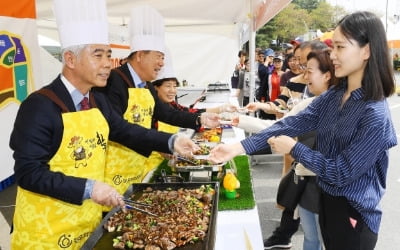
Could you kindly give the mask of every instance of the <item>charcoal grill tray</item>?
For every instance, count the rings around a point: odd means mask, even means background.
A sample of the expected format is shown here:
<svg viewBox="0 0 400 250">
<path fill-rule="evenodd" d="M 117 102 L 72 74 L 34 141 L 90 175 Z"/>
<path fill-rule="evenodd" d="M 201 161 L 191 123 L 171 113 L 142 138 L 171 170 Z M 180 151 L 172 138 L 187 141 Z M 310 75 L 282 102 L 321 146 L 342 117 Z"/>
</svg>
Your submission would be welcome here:
<svg viewBox="0 0 400 250">
<path fill-rule="evenodd" d="M 182 247 L 176 248 L 178 250 L 210 250 L 214 249 L 216 232 L 216 222 L 218 210 L 219 184 L 218 182 L 186 182 L 182 183 L 140 183 L 131 185 L 124 195 L 126 197 L 130 197 L 134 192 L 136 194 L 141 192 L 150 186 L 154 190 L 165 190 L 169 188 L 173 189 L 186 188 L 191 189 L 198 188 L 202 185 L 211 185 L 215 192 L 212 202 L 212 206 L 209 227 L 207 234 L 204 240 L 192 244 L 188 244 Z M 107 222 L 109 218 L 119 210 L 118 208 L 113 208 L 103 219 L 100 224 L 91 235 L 82 247 L 83 250 L 110 250 L 114 249 L 112 246 L 112 239 L 121 233 L 115 232 L 109 232 L 104 229 L 103 225 Z"/>
</svg>

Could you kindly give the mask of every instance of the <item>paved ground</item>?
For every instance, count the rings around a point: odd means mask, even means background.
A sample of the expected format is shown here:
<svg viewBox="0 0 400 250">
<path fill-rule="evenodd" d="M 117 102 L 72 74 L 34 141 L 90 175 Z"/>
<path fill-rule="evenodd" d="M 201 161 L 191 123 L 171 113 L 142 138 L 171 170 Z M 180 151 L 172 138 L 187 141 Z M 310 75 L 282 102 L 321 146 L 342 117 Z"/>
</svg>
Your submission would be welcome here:
<svg viewBox="0 0 400 250">
<path fill-rule="evenodd" d="M 267 239 L 271 235 L 273 231 L 279 224 L 281 216 L 281 209 L 276 207 L 276 192 L 281 177 L 283 164 L 281 155 L 265 155 L 261 156 L 252 156 L 252 168 L 253 183 L 261 227 L 263 239 Z M 292 250 L 302 250 L 303 234 L 300 226 L 299 230 L 292 238 Z"/>
</svg>

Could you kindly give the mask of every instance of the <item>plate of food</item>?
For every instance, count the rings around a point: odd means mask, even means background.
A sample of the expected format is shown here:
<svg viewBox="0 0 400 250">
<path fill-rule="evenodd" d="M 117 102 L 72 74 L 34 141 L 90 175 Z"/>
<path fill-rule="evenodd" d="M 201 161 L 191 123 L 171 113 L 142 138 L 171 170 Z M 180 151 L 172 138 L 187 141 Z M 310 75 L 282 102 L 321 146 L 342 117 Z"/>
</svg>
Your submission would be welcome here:
<svg viewBox="0 0 400 250">
<path fill-rule="evenodd" d="M 231 125 L 233 121 L 231 120 L 219 120 L 220 124 L 223 125 Z"/>
<path fill-rule="evenodd" d="M 219 115 L 219 121 L 221 125 L 230 125 L 232 124 L 234 119 L 237 117 L 238 117 L 238 113 L 224 112 Z"/>
<path fill-rule="evenodd" d="M 220 142 L 222 133 L 222 128 L 215 128 L 209 129 L 207 128 L 202 131 L 195 134 L 192 139 L 196 142 Z"/>
<path fill-rule="evenodd" d="M 196 159 L 208 159 L 210 152 L 218 143 L 210 142 L 202 142 L 198 143 L 198 145 L 200 148 L 199 150 L 193 153 L 193 158 Z"/>
<path fill-rule="evenodd" d="M 122 249 L 180 249 L 185 250 L 214 249 L 216 230 L 216 223 L 218 208 L 219 186 L 219 182 L 208 182 L 196 183 L 193 182 L 189 183 L 162 183 L 158 184 L 142 183 L 133 184 L 124 195 L 124 198 L 128 199 L 137 204 L 146 204 L 143 209 L 127 209 L 127 211 L 123 211 L 119 208 L 115 208 L 107 214 L 98 227 L 91 235 L 82 248 L 84 250 L 111 249 L 115 248 Z"/>
<path fill-rule="evenodd" d="M 285 107 L 281 105 L 279 105 L 276 109 L 276 111 L 280 113 L 284 113 L 284 114 L 289 112 L 290 110 Z"/>
<path fill-rule="evenodd" d="M 237 111 L 239 113 L 249 113 L 250 111 L 245 107 L 241 108 L 238 108 Z"/>
</svg>

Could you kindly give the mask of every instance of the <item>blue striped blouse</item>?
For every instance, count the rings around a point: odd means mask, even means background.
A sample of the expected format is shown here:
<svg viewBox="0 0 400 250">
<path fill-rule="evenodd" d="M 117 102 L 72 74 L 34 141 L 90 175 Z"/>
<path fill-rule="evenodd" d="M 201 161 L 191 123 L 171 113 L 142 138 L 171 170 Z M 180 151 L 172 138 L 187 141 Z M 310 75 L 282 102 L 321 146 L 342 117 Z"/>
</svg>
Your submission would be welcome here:
<svg viewBox="0 0 400 250">
<path fill-rule="evenodd" d="M 333 88 L 314 100 L 308 107 L 296 116 L 288 117 L 259 133 L 245 139 L 241 142 L 248 155 L 254 152 L 267 147 L 267 139 L 273 136 L 284 135 L 294 137 L 313 130 L 318 130 L 315 151 L 300 143 L 296 143 L 291 152 L 293 157 L 318 175 L 319 186 L 326 192 L 334 196 L 345 196 L 350 203 L 362 216 L 365 222 L 373 232 L 378 233 L 382 213 L 379 207 L 379 203 L 386 189 L 386 179 L 388 164 L 388 150 L 397 144 L 396 133 L 392 123 L 390 111 L 386 100 L 378 101 L 363 101 L 364 90 L 360 88 L 352 92 L 350 97 L 341 108 L 341 102 L 346 85 L 339 88 Z"/>
</svg>

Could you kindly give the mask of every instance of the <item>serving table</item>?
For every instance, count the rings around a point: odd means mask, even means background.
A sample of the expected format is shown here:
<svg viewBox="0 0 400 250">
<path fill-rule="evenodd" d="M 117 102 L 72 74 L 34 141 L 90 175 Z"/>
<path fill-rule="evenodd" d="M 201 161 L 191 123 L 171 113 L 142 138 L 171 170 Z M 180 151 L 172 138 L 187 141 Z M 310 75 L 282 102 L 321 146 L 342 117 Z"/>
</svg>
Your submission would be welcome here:
<svg viewBox="0 0 400 250">
<path fill-rule="evenodd" d="M 216 230 L 215 250 L 260 250 L 264 249 L 261 229 L 257 207 L 256 204 L 253 208 L 241 210 L 230 210 L 218 211 Z M 207 93 L 207 97 L 204 102 L 196 102 L 195 108 L 205 108 L 218 106 L 228 102 L 237 106 L 237 98 L 233 96 L 234 92 L 218 91 L 214 93 Z M 226 130 L 230 132 L 223 132 L 222 135 L 221 142 L 229 144 L 232 143 L 237 142 L 245 138 L 245 133 L 241 128 L 232 127 L 232 129 Z M 191 99 L 186 99 L 186 102 L 178 102 L 182 105 L 188 105 L 199 97 L 204 92 L 202 88 L 196 88 L 192 90 L 187 86 L 182 94 L 178 92 L 178 96 L 183 95 L 182 100 L 190 95 Z M 144 182 L 149 182 L 154 173 L 150 172 L 144 180 Z M 189 130 L 183 130 L 183 133 L 191 134 L 194 132 Z"/>
<path fill-rule="evenodd" d="M 251 209 L 219 211 L 217 218 L 217 224 L 216 235 L 215 250 L 251 250 L 249 249 L 258 250 L 264 249 L 261 229 L 257 206 Z M 205 101 L 196 103 L 195 108 L 205 108 L 218 106 L 223 104 L 223 102 L 216 102 L 215 100 L 227 101 L 232 104 L 237 105 L 238 102 L 236 97 L 234 97 L 234 91 L 233 89 L 230 93 L 223 92 L 207 93 L 207 97 Z M 243 130 L 235 127 L 231 129 L 232 133 L 223 133 L 222 136 L 221 141 L 228 144 L 230 143 L 237 142 L 245 138 L 245 134 Z"/>
</svg>

